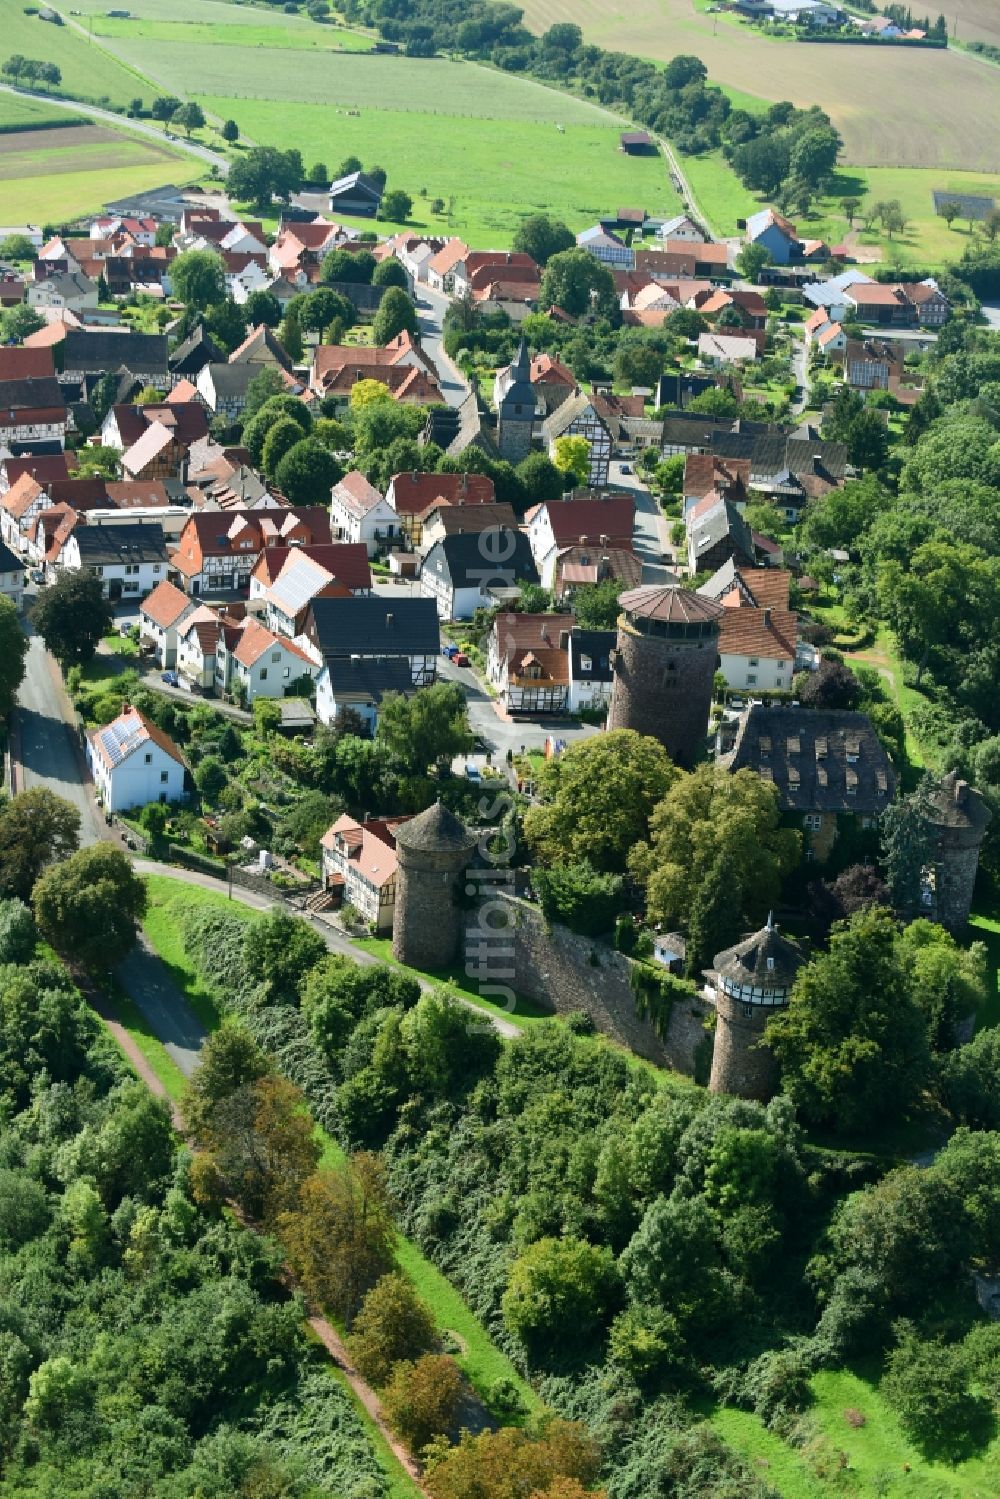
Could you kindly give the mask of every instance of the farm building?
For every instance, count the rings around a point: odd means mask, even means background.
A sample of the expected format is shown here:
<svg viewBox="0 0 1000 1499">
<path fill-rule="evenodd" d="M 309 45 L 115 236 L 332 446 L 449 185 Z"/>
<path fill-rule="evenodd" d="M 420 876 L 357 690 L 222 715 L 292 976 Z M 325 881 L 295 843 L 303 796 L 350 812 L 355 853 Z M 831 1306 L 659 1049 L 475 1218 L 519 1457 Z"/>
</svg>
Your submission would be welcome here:
<svg viewBox="0 0 1000 1499">
<path fill-rule="evenodd" d="M 333 182 L 329 190 L 329 208 L 331 212 L 338 212 L 350 215 L 376 217 L 381 203 L 382 190 L 377 183 L 362 172 L 354 172 Z"/>
<path fill-rule="evenodd" d="M 653 139 L 645 130 L 622 132 L 620 136 L 620 150 L 626 154 L 633 155 L 640 155 L 655 154 L 658 149 Z"/>
</svg>

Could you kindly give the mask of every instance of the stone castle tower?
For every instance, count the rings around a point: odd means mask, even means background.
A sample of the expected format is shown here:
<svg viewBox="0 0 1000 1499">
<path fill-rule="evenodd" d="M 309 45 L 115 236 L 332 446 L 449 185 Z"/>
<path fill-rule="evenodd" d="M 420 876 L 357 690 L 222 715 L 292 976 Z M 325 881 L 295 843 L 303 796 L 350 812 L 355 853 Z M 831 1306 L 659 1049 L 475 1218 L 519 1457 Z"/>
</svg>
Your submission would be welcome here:
<svg viewBox="0 0 1000 1499">
<path fill-rule="evenodd" d="M 712 976 L 717 1017 L 709 1091 L 767 1102 L 779 1085 L 776 1058 L 762 1042 L 769 1018 L 787 1007 L 794 979 L 804 960 L 797 946 L 779 935 L 770 916 L 765 927 L 735 946 L 715 956 Z"/>
<path fill-rule="evenodd" d="M 393 955 L 399 962 L 421 969 L 433 971 L 447 968 L 455 958 L 463 925 L 463 913 L 458 901 L 458 886 L 476 843 L 476 837 L 439 801 L 429 809 L 395 828 L 397 869 L 392 945 Z"/>
<path fill-rule="evenodd" d="M 675 585 L 648 585 L 623 593 L 613 663 L 613 686 L 608 722 L 609 729 L 629 728 L 658 739 L 678 766 L 691 767 L 707 737 L 718 645 L 718 622 L 724 607 L 713 600 Z"/>
<path fill-rule="evenodd" d="M 536 393 L 530 379 L 530 361 L 526 344 L 522 338 L 515 358 L 507 372 L 506 387 L 497 404 L 498 418 L 497 445 L 501 458 L 516 465 L 530 454 L 536 407 Z"/>
<path fill-rule="evenodd" d="M 982 841 L 991 818 L 990 810 L 979 794 L 953 771 L 943 777 L 938 787 L 930 795 L 930 824 L 935 843 L 932 903 L 928 913 L 952 932 L 963 932 L 969 918 Z"/>
</svg>

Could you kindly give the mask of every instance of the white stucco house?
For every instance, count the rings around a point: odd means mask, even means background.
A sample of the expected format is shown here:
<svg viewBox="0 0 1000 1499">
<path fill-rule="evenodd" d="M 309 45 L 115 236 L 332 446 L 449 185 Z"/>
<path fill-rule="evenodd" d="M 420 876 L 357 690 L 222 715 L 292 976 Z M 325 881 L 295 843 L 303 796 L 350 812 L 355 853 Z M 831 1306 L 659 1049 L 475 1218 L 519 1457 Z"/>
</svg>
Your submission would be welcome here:
<svg viewBox="0 0 1000 1499">
<path fill-rule="evenodd" d="M 6 545 L 0 543 L 0 595 L 11 600 L 19 611 L 22 607 L 24 587 L 24 565 Z"/>
<path fill-rule="evenodd" d="M 332 490 L 330 511 L 332 528 L 340 541 L 365 544 L 369 557 L 387 548 L 398 540 L 402 533 L 400 518 L 392 504 L 357 470 L 349 472 Z"/>
<path fill-rule="evenodd" d="M 134 707 L 126 707 L 120 716 L 104 727 L 91 731 L 87 737 L 87 756 L 98 795 L 106 810 L 115 812 L 143 806 L 151 802 L 174 802 L 183 799 L 185 792 L 185 764 L 180 751 L 171 739 Z"/>
</svg>

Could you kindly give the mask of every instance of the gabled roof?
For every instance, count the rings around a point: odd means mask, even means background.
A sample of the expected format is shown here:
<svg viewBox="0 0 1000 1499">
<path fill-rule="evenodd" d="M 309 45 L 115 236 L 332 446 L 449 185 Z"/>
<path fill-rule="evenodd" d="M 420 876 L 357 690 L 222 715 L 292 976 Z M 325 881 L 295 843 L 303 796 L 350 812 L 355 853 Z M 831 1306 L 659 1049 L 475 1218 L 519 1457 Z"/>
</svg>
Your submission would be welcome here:
<svg viewBox="0 0 1000 1499">
<path fill-rule="evenodd" d="M 512 531 L 516 529 L 518 524 L 517 518 L 510 504 L 501 502 L 476 505 L 442 503 L 425 517 L 425 524 L 431 523 L 442 528 L 445 535 L 474 534 L 499 527 L 504 527 Z"/>
<path fill-rule="evenodd" d="M 720 655 L 731 655 L 783 661 L 794 661 L 796 653 L 797 615 L 791 611 L 768 608 L 741 607 L 725 609 L 720 619 L 718 648 Z"/>
<path fill-rule="evenodd" d="M 28 474 L 43 486 L 54 480 L 66 480 L 76 465 L 76 454 L 60 452 L 49 454 L 30 454 L 26 456 L 6 458 L 0 465 L 5 469 L 8 485 L 12 487 L 22 475 Z"/>
<path fill-rule="evenodd" d="M 751 562 L 755 555 L 753 535 L 749 526 L 735 505 L 727 499 L 720 498 L 718 503 L 710 506 L 705 512 L 689 518 L 688 531 L 693 544 L 696 566 L 699 558 L 723 540 L 729 538 L 739 554 Z"/>
<path fill-rule="evenodd" d="M 124 331 L 69 329 L 63 344 L 63 368 L 67 370 L 82 369 L 102 372 L 126 367 L 134 374 L 146 374 L 165 375 L 168 367 L 168 340 L 166 336 Z"/>
<path fill-rule="evenodd" d="M 896 773 L 868 717 L 862 713 L 783 706 L 768 707 L 755 702 L 742 714 L 733 749 L 719 759 L 729 772 L 744 768 L 754 770 L 776 786 L 782 811 L 817 811 L 878 815 L 892 802 Z"/>
<path fill-rule="evenodd" d="M 509 660 L 512 654 L 530 649 L 558 648 L 561 634 L 574 628 L 576 620 L 571 612 L 559 613 L 533 614 L 514 612 L 502 612 L 495 615 L 493 629 L 500 658 Z"/>
<path fill-rule="evenodd" d="M 225 355 L 206 330 L 203 324 L 199 323 L 189 336 L 179 344 L 169 359 L 169 365 L 172 372 L 179 373 L 196 374 L 207 363 L 218 363 L 224 361 Z"/>
<path fill-rule="evenodd" d="M 458 237 L 449 239 L 443 247 L 432 258 L 428 263 L 428 270 L 442 276 L 449 274 L 456 266 L 463 261 L 469 253 L 468 246 Z"/>
<path fill-rule="evenodd" d="M 290 372 L 292 368 L 292 362 L 272 330 L 265 324 L 260 324 L 248 332 L 246 337 L 229 356 L 228 362 L 232 365 L 259 362 L 258 356 L 265 351 L 269 352 L 281 367 Z"/>
<path fill-rule="evenodd" d="M 319 652 L 326 658 L 352 655 L 393 656 L 436 655 L 440 648 L 440 631 L 436 605 L 432 599 L 422 598 L 353 597 L 347 598 L 315 598 L 310 605 L 311 619 Z"/>
<path fill-rule="evenodd" d="M 0 501 L 3 510 L 15 520 L 19 520 L 27 513 L 31 506 L 44 492 L 43 486 L 36 481 L 27 471 L 21 475 L 10 487 Z"/>
<path fill-rule="evenodd" d="M 382 190 L 376 182 L 361 171 L 357 171 L 340 178 L 331 183 L 329 190 L 330 197 L 344 196 L 353 193 L 360 193 L 371 198 L 377 202 L 381 202 L 382 196 Z"/>
<path fill-rule="evenodd" d="M 362 824 L 345 814 L 322 836 L 321 845 L 328 850 L 341 849 L 363 877 L 376 888 L 382 888 L 396 875 L 397 865 L 395 831 L 408 818 L 380 819 L 368 819 Z"/>
<path fill-rule="evenodd" d="M 26 379 L 43 379 L 56 377 L 51 349 L 34 347 L 13 347 L 0 345 L 0 382 L 15 381 Z"/>
<path fill-rule="evenodd" d="M 605 425 L 594 408 L 592 399 L 583 390 L 568 396 L 544 421 L 542 431 L 546 440 L 551 441 L 564 434 L 573 423 L 582 417 L 590 410 L 601 425 Z"/>
<path fill-rule="evenodd" d="M 359 470 L 351 470 L 332 489 L 332 499 L 342 504 L 347 511 L 356 518 L 361 519 L 383 500 L 381 492 L 372 485 Z"/>
<path fill-rule="evenodd" d="M 572 495 L 546 502 L 543 508 L 548 518 L 556 545 L 563 547 L 586 541 L 597 544 L 602 536 L 607 538 L 608 543 L 631 544 L 634 530 L 635 504 L 634 497 L 627 493 L 610 493 L 600 497 L 577 498 Z"/>
<path fill-rule="evenodd" d="M 353 592 L 371 588 L 371 570 L 365 543 L 340 543 L 300 544 L 293 547 L 271 546 L 262 551 L 252 575 L 270 586 L 283 572 L 293 559 L 305 557 Z"/>
<path fill-rule="evenodd" d="M 446 578 L 453 588 L 480 588 L 487 572 L 486 583 L 538 583 L 538 574 L 527 536 L 521 531 L 508 528 L 494 527 L 477 534 L 462 533 L 445 536 L 430 548 L 421 568 L 421 578 L 425 573 Z M 499 566 L 488 559 L 502 557 L 504 561 Z"/>
<path fill-rule="evenodd" d="M 158 626 L 165 629 L 173 625 L 187 612 L 193 607 L 188 596 L 169 581 L 164 580 L 159 583 L 141 603 L 140 612 Z"/>
<path fill-rule="evenodd" d="M 296 657 L 310 668 L 315 668 L 315 662 L 291 640 L 278 636 L 256 619 L 249 617 L 244 620 L 239 633 L 239 639 L 232 654 L 241 665 L 251 669 L 266 652 L 280 649 Z"/>
<path fill-rule="evenodd" d="M 369 656 L 326 656 L 325 663 L 330 689 L 336 701 L 367 703 L 377 705 L 388 692 L 410 696 L 414 691 L 409 661 L 403 656 L 380 658 Z"/>
<path fill-rule="evenodd" d="M 138 473 L 157 458 L 160 454 L 174 442 L 173 432 L 169 428 L 158 421 L 154 421 L 146 429 L 140 438 L 122 455 L 122 466 L 127 472 Z"/>
<path fill-rule="evenodd" d="M 476 473 L 455 474 L 414 471 L 405 471 L 392 475 L 388 491 L 397 514 L 422 517 L 442 503 L 470 505 L 490 504 L 495 502 L 495 486 L 492 477 Z"/>
<path fill-rule="evenodd" d="M 152 743 L 178 764 L 184 766 L 184 758 L 173 740 L 134 707 L 128 707 L 111 723 L 90 733 L 89 738 L 94 751 L 107 769 L 111 772 L 145 746 Z"/>
<path fill-rule="evenodd" d="M 572 681 L 609 682 L 613 679 L 611 654 L 615 647 L 617 636 L 614 630 L 587 630 L 576 627 L 571 630 L 569 641 L 570 675 Z M 584 657 L 590 662 L 589 666 L 585 666 Z"/>
<path fill-rule="evenodd" d="M 32 412 L 65 411 L 66 403 L 58 382 L 54 377 L 20 377 L 0 382 L 0 416 L 9 411 Z"/>
<path fill-rule="evenodd" d="M 157 523 L 142 522 L 137 524 L 118 525 L 78 526 L 74 533 L 76 543 L 79 548 L 82 566 L 113 565 L 149 562 L 167 563 L 167 552 L 162 526 Z"/>
</svg>

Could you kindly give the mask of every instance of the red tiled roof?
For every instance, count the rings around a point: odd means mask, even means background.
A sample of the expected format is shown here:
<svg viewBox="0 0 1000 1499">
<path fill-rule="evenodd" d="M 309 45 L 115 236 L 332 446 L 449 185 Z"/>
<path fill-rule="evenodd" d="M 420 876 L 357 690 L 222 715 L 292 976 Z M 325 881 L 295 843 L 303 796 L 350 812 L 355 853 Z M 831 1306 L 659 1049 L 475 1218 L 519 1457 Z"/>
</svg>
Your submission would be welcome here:
<svg viewBox="0 0 1000 1499">
<path fill-rule="evenodd" d="M 556 545 L 569 546 L 579 542 L 584 538 L 596 543 L 602 535 L 608 538 L 607 543 L 631 548 L 634 526 L 635 502 L 631 494 L 611 494 L 604 498 L 594 499 L 561 499 L 548 501 L 546 508 Z"/>
<path fill-rule="evenodd" d="M 406 471 L 392 476 L 389 488 L 397 514 L 422 517 L 440 503 L 477 505 L 495 503 L 495 487 L 492 478 L 479 474 L 441 474 Z"/>
<path fill-rule="evenodd" d="M 55 373 L 51 349 L 34 347 L 14 347 L 0 346 L 0 383 L 12 380 L 19 380 L 35 378 L 53 378 Z"/>
<path fill-rule="evenodd" d="M 165 580 L 157 584 L 140 606 L 140 612 L 162 628 L 166 628 L 173 624 L 190 606 L 191 602 L 187 595 L 173 584 Z"/>
<path fill-rule="evenodd" d="M 719 654 L 794 661 L 798 618 L 794 612 L 776 609 L 743 607 L 735 609 L 725 609 L 719 623 Z"/>
</svg>

